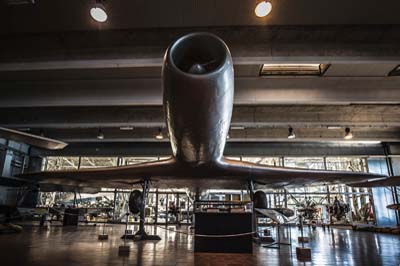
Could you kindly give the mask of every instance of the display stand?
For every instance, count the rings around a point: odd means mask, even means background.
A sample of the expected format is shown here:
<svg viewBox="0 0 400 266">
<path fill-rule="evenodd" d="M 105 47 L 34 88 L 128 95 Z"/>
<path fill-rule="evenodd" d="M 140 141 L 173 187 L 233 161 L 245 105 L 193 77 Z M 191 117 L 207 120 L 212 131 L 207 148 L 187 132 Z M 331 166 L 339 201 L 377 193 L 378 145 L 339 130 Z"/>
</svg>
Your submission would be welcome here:
<svg viewBox="0 0 400 266">
<path fill-rule="evenodd" d="M 307 262 L 311 261 L 311 249 L 309 248 L 305 248 L 304 245 L 303 224 L 303 217 L 301 216 L 299 216 L 299 222 L 301 234 L 301 238 L 303 241 L 301 241 L 301 247 L 296 247 L 296 254 L 297 260 L 303 262 Z"/>
<path fill-rule="evenodd" d="M 128 229 L 129 213 L 127 213 L 126 216 L 126 222 L 125 233 L 122 237 L 123 241 L 124 239 L 124 244 L 120 246 L 119 247 L 119 255 L 122 256 L 128 256 L 130 252 L 130 246 L 126 244 L 126 242 L 128 235 Z"/>
<path fill-rule="evenodd" d="M 108 238 L 108 234 L 105 233 L 106 223 L 107 222 L 103 222 L 103 230 L 102 234 L 99 234 L 98 236 L 98 240 L 107 240 Z"/>
</svg>

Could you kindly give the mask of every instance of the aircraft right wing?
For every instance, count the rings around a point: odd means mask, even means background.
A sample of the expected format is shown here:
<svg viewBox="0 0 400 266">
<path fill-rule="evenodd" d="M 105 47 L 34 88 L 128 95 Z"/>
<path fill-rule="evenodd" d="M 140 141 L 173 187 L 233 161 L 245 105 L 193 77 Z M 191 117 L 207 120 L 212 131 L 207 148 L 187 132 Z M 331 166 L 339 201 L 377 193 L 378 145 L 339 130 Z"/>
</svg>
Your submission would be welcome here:
<svg viewBox="0 0 400 266">
<path fill-rule="evenodd" d="M 385 187 L 396 186 L 400 186 L 400 176 L 393 176 L 391 177 L 379 180 L 367 182 L 361 182 L 349 184 L 349 186 L 354 187 Z"/>
</svg>

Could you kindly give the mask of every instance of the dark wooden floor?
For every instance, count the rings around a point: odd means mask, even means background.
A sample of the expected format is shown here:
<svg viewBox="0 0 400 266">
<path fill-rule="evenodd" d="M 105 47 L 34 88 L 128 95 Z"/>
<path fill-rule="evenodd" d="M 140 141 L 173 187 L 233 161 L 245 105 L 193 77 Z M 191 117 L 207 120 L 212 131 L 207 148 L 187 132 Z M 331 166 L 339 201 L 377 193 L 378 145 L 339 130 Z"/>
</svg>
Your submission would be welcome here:
<svg viewBox="0 0 400 266">
<path fill-rule="evenodd" d="M 253 255 L 245 254 L 209 254 L 193 252 L 193 237 L 158 228 L 157 233 L 163 238 L 159 242 L 128 242 L 131 247 L 131 251 L 129 257 L 122 257 L 118 255 L 118 248 L 122 243 L 120 237 L 124 229 L 122 225 L 108 226 L 109 241 L 97 241 L 97 235 L 102 231 L 100 226 L 61 227 L 55 225 L 49 230 L 44 230 L 34 226 L 26 226 L 22 234 L 14 234 L 0 235 L 0 266 L 44 265 L 48 266 L 99 265 L 228 265 L 232 266 L 247 265 L 303 265 L 296 260 L 295 249 L 297 245 L 298 228 L 292 228 L 292 246 L 284 246 L 280 249 L 269 249 L 254 245 Z M 312 248 L 312 262 L 304 265 L 384 265 L 396 266 L 400 265 L 400 236 L 396 235 L 369 233 L 371 232 L 354 232 L 350 230 L 334 229 L 324 231 L 319 227 L 315 232 L 306 230 L 306 235 L 311 237 L 311 242 L 307 245 Z M 149 226 L 147 231 L 154 231 L 155 227 Z M 187 227 L 183 227 L 179 230 L 188 232 Z"/>
</svg>

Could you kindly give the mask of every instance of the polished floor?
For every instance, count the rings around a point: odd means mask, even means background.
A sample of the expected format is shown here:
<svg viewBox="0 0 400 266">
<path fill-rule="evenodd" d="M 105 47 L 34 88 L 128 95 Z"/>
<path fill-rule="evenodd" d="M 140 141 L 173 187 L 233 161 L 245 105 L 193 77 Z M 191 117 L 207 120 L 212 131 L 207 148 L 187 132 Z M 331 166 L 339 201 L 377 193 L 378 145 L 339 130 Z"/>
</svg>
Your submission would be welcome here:
<svg viewBox="0 0 400 266">
<path fill-rule="evenodd" d="M 292 228 L 292 246 L 283 246 L 279 249 L 264 248 L 255 244 L 253 254 L 225 254 L 193 253 L 193 236 L 174 232 L 175 227 L 171 225 L 170 230 L 150 226 L 146 229 L 150 232 L 156 231 L 163 240 L 155 242 L 137 242 L 127 241 L 131 248 L 130 256 L 119 256 L 118 247 L 123 244 L 120 238 L 124 229 L 123 225 L 113 225 L 108 227 L 109 240 L 101 241 L 97 240 L 97 235 L 102 232 L 101 226 L 93 226 L 87 225 L 75 227 L 65 227 L 54 225 L 48 231 L 35 226 L 26 226 L 21 234 L 0 234 L 0 266 L 42 265 L 44 266 L 101 265 L 227 265 L 231 266 L 252 265 L 381 265 L 396 266 L 400 265 L 400 236 L 367 232 L 354 232 L 350 230 L 339 229 L 313 230 L 305 229 L 305 236 L 309 236 L 311 241 L 305 245 L 312 249 L 312 262 L 302 263 L 297 261 L 295 251 L 297 244 L 298 228 Z M 187 227 L 183 227 L 177 230 L 189 232 Z M 133 230 L 137 229 L 132 226 Z"/>
</svg>

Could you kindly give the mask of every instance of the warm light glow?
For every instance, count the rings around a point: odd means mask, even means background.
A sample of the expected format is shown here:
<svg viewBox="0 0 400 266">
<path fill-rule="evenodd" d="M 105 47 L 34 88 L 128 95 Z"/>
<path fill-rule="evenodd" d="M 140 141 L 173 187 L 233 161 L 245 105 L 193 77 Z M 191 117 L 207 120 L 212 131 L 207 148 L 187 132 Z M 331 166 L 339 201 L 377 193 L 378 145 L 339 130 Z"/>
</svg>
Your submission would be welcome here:
<svg viewBox="0 0 400 266">
<path fill-rule="evenodd" d="M 264 17 L 268 15 L 271 11 L 272 10 L 272 6 L 270 2 L 265 1 L 261 1 L 263 2 L 258 3 L 255 9 L 255 13 L 257 17 Z"/>
<path fill-rule="evenodd" d="M 90 14 L 93 19 L 98 22 L 100 22 L 102 23 L 106 21 L 108 17 L 104 7 L 98 5 L 96 6 L 91 8 L 90 10 Z"/>
</svg>

